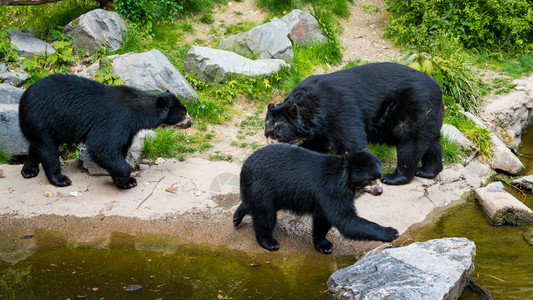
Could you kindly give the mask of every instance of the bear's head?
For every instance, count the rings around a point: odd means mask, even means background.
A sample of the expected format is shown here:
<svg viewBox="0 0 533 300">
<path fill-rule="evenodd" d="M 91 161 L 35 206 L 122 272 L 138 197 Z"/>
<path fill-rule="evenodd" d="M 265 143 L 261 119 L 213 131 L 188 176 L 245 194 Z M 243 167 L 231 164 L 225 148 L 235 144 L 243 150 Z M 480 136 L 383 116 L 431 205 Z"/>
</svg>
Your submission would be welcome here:
<svg viewBox="0 0 533 300">
<path fill-rule="evenodd" d="M 344 164 L 348 174 L 349 186 L 356 190 L 363 190 L 375 196 L 382 194 L 383 190 L 381 183 L 382 173 L 382 167 L 379 158 L 372 153 L 367 149 L 363 149 L 362 151 L 350 153 L 346 152 L 344 156 Z"/>
<path fill-rule="evenodd" d="M 193 121 L 187 112 L 186 108 L 175 95 L 167 90 L 165 93 L 159 94 L 156 102 L 157 106 L 167 112 L 166 116 L 163 121 L 162 127 L 176 127 L 185 129 L 190 127 L 193 123 Z"/>
<path fill-rule="evenodd" d="M 297 86 L 282 103 L 275 105 L 271 102 L 268 106 L 264 133 L 269 144 L 278 143 L 300 144 L 304 141 L 315 137 L 318 133 L 316 128 L 325 128 L 322 123 L 324 122 L 324 116 L 320 115 L 319 104 L 309 94 L 304 88 Z"/>
</svg>

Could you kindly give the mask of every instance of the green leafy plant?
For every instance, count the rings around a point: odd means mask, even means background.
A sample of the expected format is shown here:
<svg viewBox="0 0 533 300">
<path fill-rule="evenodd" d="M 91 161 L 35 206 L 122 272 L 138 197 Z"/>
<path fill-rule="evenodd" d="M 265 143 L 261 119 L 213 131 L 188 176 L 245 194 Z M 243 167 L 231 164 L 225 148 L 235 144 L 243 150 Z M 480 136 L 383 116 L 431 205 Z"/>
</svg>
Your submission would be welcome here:
<svg viewBox="0 0 533 300">
<path fill-rule="evenodd" d="M 6 62 L 15 62 L 19 60 L 19 57 L 17 53 L 13 48 L 17 48 L 10 41 L 8 32 L 5 30 L 0 30 L 0 59 L 2 59 Z"/>
<path fill-rule="evenodd" d="M 454 98 L 466 111 L 473 111 L 478 107 L 481 94 L 481 86 L 482 82 L 478 72 L 469 61 L 466 55 L 462 50 L 462 47 L 457 37 L 453 37 L 446 33 L 441 32 L 430 45 L 428 50 L 433 56 L 424 52 L 416 54 L 411 57 L 409 66 L 426 73 L 434 78 L 442 87 L 444 95 Z"/>
<path fill-rule="evenodd" d="M 124 85 L 126 82 L 117 74 L 113 73 L 112 66 L 112 60 L 106 57 L 102 57 L 99 62 L 99 69 L 95 73 L 94 80 L 101 82 L 108 85 Z"/>
<path fill-rule="evenodd" d="M 375 14 L 381 12 L 381 10 L 379 6 L 377 4 L 373 3 L 364 3 L 359 6 L 368 14 Z"/>
</svg>

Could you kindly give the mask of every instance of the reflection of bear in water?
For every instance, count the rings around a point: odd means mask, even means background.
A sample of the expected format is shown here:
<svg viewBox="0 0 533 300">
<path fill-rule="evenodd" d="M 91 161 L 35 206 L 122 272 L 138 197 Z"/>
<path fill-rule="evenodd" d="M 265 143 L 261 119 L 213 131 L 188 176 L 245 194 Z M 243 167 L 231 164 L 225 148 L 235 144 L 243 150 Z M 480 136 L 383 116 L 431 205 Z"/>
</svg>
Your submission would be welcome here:
<svg viewBox="0 0 533 300">
<path fill-rule="evenodd" d="M 67 143 L 77 143 L 84 142 L 92 159 L 109 172 L 116 186 L 120 188 L 131 188 L 136 186 L 136 180 L 130 176 L 130 167 L 125 158 L 133 138 L 139 130 L 155 128 L 162 124 L 174 125 L 181 128 L 191 127 L 192 121 L 185 108 L 173 93 L 167 92 L 155 95 L 125 86 L 110 86 L 75 75 L 57 74 L 47 77 L 30 86 L 21 97 L 19 109 L 20 125 L 23 133 L 30 143 L 28 157 L 22 169 L 22 176 L 29 179 L 39 174 L 39 163 L 42 163 L 46 175 L 50 182 L 57 186 L 66 186 L 71 184 L 71 180 L 60 172 L 60 167 L 58 146 Z"/>
<path fill-rule="evenodd" d="M 394 173 L 383 175 L 383 182 L 389 184 L 404 184 L 410 182 L 415 175 L 433 179 L 442 169 L 442 153 L 440 141 L 440 133 L 444 111 L 441 88 L 438 83 L 426 74 L 403 65 L 391 63 L 375 63 L 363 65 L 329 74 L 310 76 L 295 87 L 283 103 L 277 105 L 269 104 L 266 121 L 265 134 L 270 143 L 279 142 L 298 144 L 308 149 L 324 152 L 333 149 L 340 153 L 358 151 L 366 147 L 368 142 L 395 145 L 397 152 L 397 167 Z M 418 167 L 420 160 L 422 165 Z"/>
<path fill-rule="evenodd" d="M 325 254 L 331 253 L 334 245 L 325 237 L 332 226 L 336 227 L 344 237 L 353 239 L 391 241 L 398 237 L 398 231 L 394 228 L 382 226 L 357 216 L 353 202 L 356 190 L 365 188 L 375 196 L 383 193 L 380 185 L 381 167 L 379 159 L 367 150 L 341 156 L 335 156 L 313 152 L 300 147 L 286 144 L 274 144 L 260 149 L 249 157 L 243 165 L 240 176 L 240 189 L 242 203 L 234 213 L 234 226 L 238 226 L 246 214 L 251 215 L 257 240 L 262 247 L 271 251 L 279 249 L 279 242 L 272 235 L 276 222 L 276 211 L 285 209 L 298 214 L 311 214 L 313 218 L 313 240 L 316 250 Z"/>
</svg>

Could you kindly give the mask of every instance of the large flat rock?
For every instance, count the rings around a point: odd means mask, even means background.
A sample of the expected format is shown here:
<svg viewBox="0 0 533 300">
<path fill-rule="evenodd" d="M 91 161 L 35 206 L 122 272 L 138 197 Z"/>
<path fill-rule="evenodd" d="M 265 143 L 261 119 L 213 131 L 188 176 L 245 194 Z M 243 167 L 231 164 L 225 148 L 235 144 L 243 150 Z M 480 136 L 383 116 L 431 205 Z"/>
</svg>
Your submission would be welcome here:
<svg viewBox="0 0 533 300">
<path fill-rule="evenodd" d="M 375 254 L 365 257 L 349 267 L 339 270 L 332 274 L 328 281 L 328 287 L 330 294 L 330 299 L 392 299 L 419 300 L 430 299 L 434 300 L 445 299 L 457 299 L 468 282 L 474 268 L 474 260 L 476 253 L 476 248 L 474 243 L 465 238 L 447 238 L 432 240 L 421 243 L 414 243 L 405 247 L 389 248 Z"/>
</svg>

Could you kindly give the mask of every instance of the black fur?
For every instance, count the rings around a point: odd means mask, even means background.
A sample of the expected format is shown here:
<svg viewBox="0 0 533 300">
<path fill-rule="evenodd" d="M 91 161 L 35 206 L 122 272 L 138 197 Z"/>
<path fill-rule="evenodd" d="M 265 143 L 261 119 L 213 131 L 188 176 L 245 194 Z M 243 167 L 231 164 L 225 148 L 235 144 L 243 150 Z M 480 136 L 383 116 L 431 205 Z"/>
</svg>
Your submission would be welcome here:
<svg viewBox="0 0 533 300">
<path fill-rule="evenodd" d="M 394 173 L 383 175 L 383 182 L 390 184 L 404 184 L 410 182 L 415 175 L 433 179 L 442 169 L 442 153 L 440 141 L 440 131 L 443 119 L 444 107 L 440 85 L 426 74 L 403 65 L 392 63 L 373 63 L 359 66 L 329 74 L 310 76 L 297 85 L 283 103 L 277 105 L 269 104 L 266 120 L 265 135 L 270 143 L 279 142 L 298 144 L 312 150 L 324 152 L 334 149 L 340 153 L 358 151 L 366 147 L 368 142 L 395 145 L 397 150 L 397 167 Z M 421 160 L 422 166 L 417 168 Z"/>
<path fill-rule="evenodd" d="M 162 124 L 174 125 L 183 128 L 191 127 L 192 122 L 185 108 L 174 94 L 167 92 L 155 95 L 125 86 L 110 86 L 75 75 L 55 74 L 38 81 L 27 89 L 21 97 L 19 108 L 20 128 L 30 143 L 29 153 L 21 172 L 24 178 L 32 178 L 39 174 L 39 163 L 41 163 L 49 181 L 56 186 L 66 186 L 71 184 L 71 180 L 60 172 L 58 145 L 84 142 L 92 159 L 109 172 L 118 188 L 131 188 L 136 186 L 136 180 L 130 176 L 130 168 L 125 159 L 133 138 L 139 130 L 154 128 Z"/>
<path fill-rule="evenodd" d="M 250 214 L 258 243 L 266 249 L 271 251 L 279 249 L 279 243 L 272 236 L 276 221 L 276 211 L 287 210 L 297 214 L 311 214 L 313 218 L 313 239 L 316 250 L 325 254 L 332 253 L 333 245 L 325 236 L 333 225 L 346 237 L 353 239 L 391 241 L 398 237 L 398 231 L 390 227 L 384 227 L 357 216 L 354 204 L 355 191 L 376 183 L 381 177 L 381 165 L 379 159 L 367 150 L 341 156 L 326 155 L 288 144 L 274 144 L 260 149 L 249 157 L 243 165 L 240 176 L 240 188 L 242 204 L 235 210 L 233 222 L 235 227 L 239 225 L 245 215 Z"/>
</svg>

